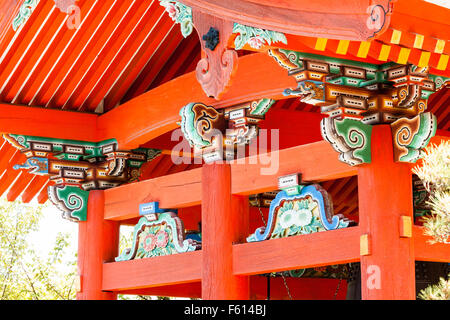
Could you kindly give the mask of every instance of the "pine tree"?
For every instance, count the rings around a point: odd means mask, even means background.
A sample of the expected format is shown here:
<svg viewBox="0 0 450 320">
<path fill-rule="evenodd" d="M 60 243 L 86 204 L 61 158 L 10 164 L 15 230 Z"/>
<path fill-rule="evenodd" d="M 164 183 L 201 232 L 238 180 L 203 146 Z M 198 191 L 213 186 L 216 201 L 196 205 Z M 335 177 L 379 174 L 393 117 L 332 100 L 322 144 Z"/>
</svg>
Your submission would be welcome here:
<svg viewBox="0 0 450 320">
<path fill-rule="evenodd" d="M 431 243 L 440 243 L 449 244 L 450 228 L 450 143 L 447 141 L 443 141 L 438 145 L 431 144 L 424 152 L 422 166 L 415 167 L 413 171 L 422 181 L 426 189 L 430 195 L 430 200 L 428 203 L 431 209 L 431 215 L 423 217 L 423 223 L 425 234 L 432 237 Z M 432 285 L 421 291 L 418 297 L 425 300 L 450 300 L 450 273 L 447 280 L 440 278 L 440 282 L 436 285 Z"/>
</svg>

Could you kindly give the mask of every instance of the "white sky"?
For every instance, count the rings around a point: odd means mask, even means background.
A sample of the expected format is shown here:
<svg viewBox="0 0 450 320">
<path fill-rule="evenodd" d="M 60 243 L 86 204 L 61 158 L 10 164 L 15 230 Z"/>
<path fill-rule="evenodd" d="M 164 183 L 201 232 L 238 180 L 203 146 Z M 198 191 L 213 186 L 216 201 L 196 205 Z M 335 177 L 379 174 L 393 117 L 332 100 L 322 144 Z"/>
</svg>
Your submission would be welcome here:
<svg viewBox="0 0 450 320">
<path fill-rule="evenodd" d="M 450 0 L 425 0 L 425 2 L 427 2 L 440 6 L 450 9 Z"/>
<path fill-rule="evenodd" d="M 51 204 L 47 202 L 43 211 L 43 216 L 40 222 L 39 230 L 30 234 L 31 243 L 36 244 L 35 248 L 41 256 L 46 256 L 49 251 L 53 248 L 57 234 L 60 232 L 69 233 L 71 238 L 70 243 L 70 251 L 77 251 L 78 243 L 78 224 L 63 218 L 59 210 Z"/>
</svg>

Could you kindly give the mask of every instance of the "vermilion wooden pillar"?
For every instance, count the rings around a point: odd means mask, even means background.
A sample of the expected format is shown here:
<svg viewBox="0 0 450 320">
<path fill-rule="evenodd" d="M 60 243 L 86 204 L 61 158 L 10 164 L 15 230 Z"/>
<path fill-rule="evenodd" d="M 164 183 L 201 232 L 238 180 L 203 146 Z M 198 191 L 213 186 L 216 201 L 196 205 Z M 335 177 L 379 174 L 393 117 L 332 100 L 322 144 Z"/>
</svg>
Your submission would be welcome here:
<svg viewBox="0 0 450 320">
<path fill-rule="evenodd" d="M 229 164 L 220 164 L 215 163 L 204 165 L 202 171 L 202 255 L 203 259 L 202 270 L 202 300 L 249 300 L 249 276 L 233 276 L 232 246 L 234 242 L 243 242 L 248 230 L 248 197 L 235 196 L 231 195 L 231 169 Z"/>
<path fill-rule="evenodd" d="M 400 300 L 415 299 L 415 267 L 413 241 L 410 237 L 401 237 L 402 217 L 409 217 L 413 221 L 412 185 L 411 166 L 406 163 L 394 163 L 393 158 L 392 139 L 390 125 L 379 125 L 373 127 L 372 138 L 372 160 L 370 164 L 361 165 L 358 169 L 359 217 L 359 224 L 363 234 L 368 235 L 368 242 L 361 240 L 362 249 L 368 243 L 368 250 L 362 250 L 361 263 L 361 288 L 362 299 L 380 300 L 391 299 Z"/>
<path fill-rule="evenodd" d="M 102 284 L 103 262 L 109 261 L 113 261 L 118 254 L 119 228 L 118 222 L 109 221 L 104 219 L 104 192 L 99 189 L 94 191 L 90 191 L 89 196 L 87 214 L 87 221 L 79 222 L 78 259 L 78 267 L 81 283 L 81 291 L 77 295 L 77 300 L 113 300 L 118 297 L 115 293 L 102 291 Z"/>
</svg>

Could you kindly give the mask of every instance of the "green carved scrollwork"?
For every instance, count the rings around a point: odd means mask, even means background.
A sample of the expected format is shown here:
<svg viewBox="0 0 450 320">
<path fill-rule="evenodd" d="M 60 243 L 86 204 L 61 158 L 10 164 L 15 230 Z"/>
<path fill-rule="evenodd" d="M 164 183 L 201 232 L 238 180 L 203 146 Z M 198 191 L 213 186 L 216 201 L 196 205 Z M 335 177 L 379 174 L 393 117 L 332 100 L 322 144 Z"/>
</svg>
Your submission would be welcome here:
<svg viewBox="0 0 450 320">
<path fill-rule="evenodd" d="M 50 200 L 62 213 L 64 218 L 74 221 L 86 221 L 87 217 L 87 207 L 89 192 L 81 189 L 77 187 L 66 186 L 62 187 L 54 186 L 48 186 L 48 195 Z"/>
<path fill-rule="evenodd" d="M 437 128 L 437 120 L 436 116 L 429 112 L 425 113 L 422 113 L 411 119 L 403 118 L 391 123 L 394 152 L 394 161 L 414 163 L 419 159 L 421 150 L 427 146 L 431 138 L 435 135 Z"/>
<path fill-rule="evenodd" d="M 16 16 L 13 20 L 12 25 L 14 31 L 17 31 L 18 28 L 28 20 L 32 13 L 35 8 L 39 2 L 39 0 L 25 0 L 20 8 L 18 13 Z"/>
<path fill-rule="evenodd" d="M 322 137 L 331 144 L 334 149 L 340 153 L 339 158 L 342 161 L 351 165 L 356 165 L 371 162 L 371 140 L 372 126 L 353 119 L 344 119 L 340 120 L 335 118 L 328 117 L 321 120 L 321 129 Z"/>
<path fill-rule="evenodd" d="M 192 14 L 192 9 L 189 7 L 177 1 L 164 0 L 160 0 L 160 5 L 164 7 L 166 11 L 169 15 L 172 20 L 180 24 L 181 32 L 185 38 L 191 34 L 193 29 Z"/>
<path fill-rule="evenodd" d="M 282 33 L 274 31 L 262 29 L 244 25 L 238 23 L 234 23 L 233 29 L 233 33 L 236 33 L 237 35 L 234 42 L 236 50 L 242 49 L 248 43 L 252 48 L 256 49 L 260 49 L 263 45 L 270 45 L 276 42 L 281 42 L 287 44 L 286 36 Z"/>
</svg>

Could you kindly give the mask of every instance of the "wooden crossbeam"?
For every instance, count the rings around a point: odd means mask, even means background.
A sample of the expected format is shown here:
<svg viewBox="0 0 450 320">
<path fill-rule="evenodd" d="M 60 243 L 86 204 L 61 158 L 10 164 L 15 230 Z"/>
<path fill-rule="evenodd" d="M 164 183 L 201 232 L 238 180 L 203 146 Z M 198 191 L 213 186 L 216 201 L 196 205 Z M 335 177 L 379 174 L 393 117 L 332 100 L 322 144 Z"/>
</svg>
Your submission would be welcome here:
<svg viewBox="0 0 450 320">
<path fill-rule="evenodd" d="M 279 167 L 270 172 L 269 165 L 262 163 L 253 157 L 246 158 L 243 164 L 237 163 L 232 164 L 232 194 L 246 195 L 278 189 L 278 176 L 301 172 L 304 181 L 317 181 L 335 179 L 355 175 L 357 170 L 339 161 L 337 155 L 328 142 L 322 141 L 314 143 L 295 147 L 268 154 Z M 125 220 L 137 217 L 139 204 L 158 200 L 161 208 L 178 208 L 201 204 L 201 168 L 190 170 L 122 186 L 116 188 L 105 190 L 105 219 L 114 220 Z M 269 171 L 267 175 L 264 175 L 265 170 Z M 274 154 L 278 153 L 278 159 Z M 251 164 L 253 160 L 257 164 Z"/>
<path fill-rule="evenodd" d="M 93 114 L 64 111 L 60 110 L 30 107 L 0 103 L 0 132 L 7 133 L 63 139 L 89 141 L 93 142 L 97 140 L 96 134 L 97 124 L 97 115 Z"/>
<path fill-rule="evenodd" d="M 98 120 L 98 139 L 103 140 L 109 138 L 116 138 L 121 148 L 132 149 L 176 128 L 180 119 L 179 112 L 181 107 L 193 101 L 200 101 L 205 104 L 220 108 L 262 98 L 269 98 L 284 99 L 281 93 L 287 88 L 296 86 L 295 80 L 286 73 L 274 60 L 264 53 L 259 53 L 239 57 L 239 67 L 233 79 L 232 85 L 219 101 L 207 97 L 196 78 L 195 72 L 188 73 L 153 89 L 115 108 L 109 112 L 100 116 Z"/>
<path fill-rule="evenodd" d="M 244 275 L 259 274 L 287 270 L 353 262 L 359 261 L 360 254 L 359 249 L 359 243 L 360 231 L 358 227 L 352 227 L 337 230 L 320 232 L 311 234 L 250 243 L 241 244 L 233 246 L 233 251 L 234 261 L 233 270 L 235 274 Z"/>
<path fill-rule="evenodd" d="M 142 259 L 127 261 L 107 263 L 103 264 L 103 290 L 108 291 L 126 290 L 137 289 L 147 287 L 178 284 L 199 281 L 201 278 L 201 251 L 195 251 L 186 253 L 163 256 L 155 258 Z"/>
<path fill-rule="evenodd" d="M 237 275 L 255 275 L 270 272 L 313 267 L 335 264 L 340 264 L 360 261 L 360 244 L 359 239 L 361 231 L 359 227 L 351 227 L 342 229 L 311 234 L 250 243 L 239 244 L 233 245 L 233 273 Z M 125 293 L 160 292 L 164 292 L 168 295 L 181 285 L 186 293 L 192 293 L 199 289 L 201 274 L 202 250 L 167 256 L 121 262 L 104 263 L 103 274 L 103 290 L 118 291 Z M 430 238 L 427 236 L 423 236 L 423 227 L 413 226 L 413 235 L 416 261 L 450 262 L 450 249 L 442 244 L 431 245 L 425 242 Z M 190 286 L 182 285 L 189 283 L 195 284 L 195 289 Z M 155 288 L 144 291 L 145 288 Z"/>
<path fill-rule="evenodd" d="M 339 279 L 305 278 L 286 277 L 285 279 L 293 300 L 329 300 L 333 299 L 338 286 L 339 288 L 336 298 L 338 300 L 344 300 L 346 296 L 346 281 L 340 283 Z M 120 291 L 121 294 L 140 295 L 171 297 L 180 297 L 201 298 L 201 282 L 191 282 L 182 284 L 161 286 L 155 287 Z M 268 287 L 267 289 L 268 279 L 264 276 L 250 276 L 250 299 L 255 300 L 264 299 L 268 299 Z M 283 277 L 270 277 L 270 299 L 275 300 L 288 300 L 289 298 Z"/>
</svg>

